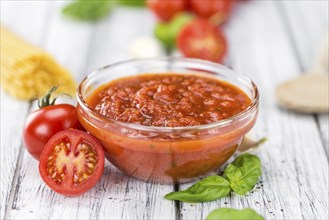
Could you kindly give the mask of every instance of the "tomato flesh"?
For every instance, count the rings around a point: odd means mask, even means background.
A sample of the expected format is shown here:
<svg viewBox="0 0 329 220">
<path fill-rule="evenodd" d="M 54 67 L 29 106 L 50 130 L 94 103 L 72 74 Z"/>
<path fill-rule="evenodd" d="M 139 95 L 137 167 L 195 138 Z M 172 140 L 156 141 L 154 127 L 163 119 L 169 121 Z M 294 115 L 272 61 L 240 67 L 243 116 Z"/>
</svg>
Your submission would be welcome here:
<svg viewBox="0 0 329 220">
<path fill-rule="evenodd" d="M 39 170 L 41 176 L 45 182 L 50 188 L 59 193 L 70 196 L 78 195 L 87 191 L 95 185 L 101 177 L 104 167 L 104 155 L 101 144 L 92 136 L 84 132 L 73 129 L 69 129 L 58 133 L 50 139 L 40 157 Z"/>
<path fill-rule="evenodd" d="M 206 20 L 202 19 L 196 19 L 187 24 L 181 31 L 178 36 L 177 43 L 178 46 L 181 51 L 186 57 L 203 59 L 215 62 L 222 62 L 227 50 L 227 45 L 226 40 L 223 34 L 220 29 L 214 26 Z"/>
</svg>

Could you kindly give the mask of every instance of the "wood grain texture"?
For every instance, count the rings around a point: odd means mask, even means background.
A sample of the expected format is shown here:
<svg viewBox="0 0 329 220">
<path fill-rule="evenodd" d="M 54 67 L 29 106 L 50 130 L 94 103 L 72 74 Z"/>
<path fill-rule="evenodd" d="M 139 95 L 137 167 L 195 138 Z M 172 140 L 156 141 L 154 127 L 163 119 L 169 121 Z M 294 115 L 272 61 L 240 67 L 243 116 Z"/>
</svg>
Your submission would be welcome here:
<svg viewBox="0 0 329 220">
<path fill-rule="evenodd" d="M 329 157 L 329 116 L 327 115 L 321 115 L 317 116 L 317 121 L 319 128 L 320 134 L 321 132 L 321 138 L 323 145 L 324 148 L 328 159 Z"/>
<path fill-rule="evenodd" d="M 267 219 L 328 219 L 328 115 L 315 116 L 298 114 L 278 108 L 274 95 L 274 89 L 276 85 L 286 80 L 297 76 L 311 66 L 319 42 L 328 25 L 328 1 L 248 1 L 237 5 L 233 15 L 224 28 L 229 41 L 229 54 L 226 64 L 252 78 L 258 86 L 261 94 L 260 116 L 253 132 L 258 137 L 267 136 L 270 140 L 258 154 L 263 162 L 263 175 L 254 189 L 247 196 L 239 196 L 233 193 L 228 197 L 215 202 L 199 204 L 176 203 L 162 199 L 165 194 L 174 190 L 174 186 L 145 183 L 128 177 L 107 162 L 101 181 L 90 191 L 80 197 L 72 198 L 59 195 L 50 190 L 42 181 L 38 172 L 38 164 L 21 146 L 21 132 L 24 120 L 28 112 L 29 104 L 13 100 L 1 92 L 1 219 L 164 219 L 204 219 L 210 211 L 218 207 L 253 208 Z M 45 48 L 64 66 L 70 70 L 78 81 L 97 68 L 118 61 L 130 58 L 128 51 L 129 45 L 136 37 L 152 35 L 155 19 L 146 9 L 117 8 L 106 18 L 98 23 L 78 22 L 72 21 L 62 16 L 60 10 L 68 1 L 1 1 L 1 21 L 28 40 Z M 191 183 L 177 186 L 182 189 L 188 187 Z"/>
<path fill-rule="evenodd" d="M 1 123 L 1 136 L 0 134 L 1 142 L 1 160 L 0 166 L 1 172 L 0 176 L 1 180 L 1 209 L 0 211 L 1 215 L 1 219 L 4 219 L 7 207 L 8 209 L 14 193 L 14 188 L 16 181 L 16 175 L 14 175 L 18 172 L 19 164 L 19 160 L 21 157 L 23 149 L 21 147 L 22 143 L 20 138 L 17 138 L 17 136 L 21 136 L 21 132 L 23 127 L 23 123 L 26 116 L 29 104 L 25 103 L 15 100 L 13 100 L 2 92 L 0 92 L 1 98 L 1 122 L 6 121 L 11 121 L 11 123 Z"/>
<path fill-rule="evenodd" d="M 0 166 L 1 192 L 0 196 L 1 200 L 0 218 L 3 219 L 8 217 L 6 215 L 11 208 L 18 180 L 18 173 L 21 166 L 21 160 L 24 153 L 24 149 L 22 146 L 21 136 L 24 122 L 29 108 L 29 103 L 13 99 L 2 91 L 0 91 L 1 101 L 1 133 L 0 137 L 1 143 L 1 161 Z M 22 2 L 17 9 L 17 2 L 1 1 L 1 25 L 4 25 L 10 28 L 15 32 L 35 44 L 41 46 L 43 42 L 43 30 L 45 23 L 46 14 L 48 7 L 46 3 L 32 3 Z M 25 17 L 29 17 L 29 21 L 33 24 L 33 31 L 25 26 L 19 25 L 25 22 L 24 21 Z M 30 11 L 35 9 L 36 7 L 40 13 L 30 15 Z M 16 13 L 20 14 L 20 17 L 16 17 Z"/>
<path fill-rule="evenodd" d="M 323 45 L 323 41 L 328 40 L 329 30 L 328 28 L 329 24 L 329 1 L 303 1 L 297 4 L 288 1 L 282 3 L 280 6 L 287 21 L 285 25 L 291 34 L 291 44 L 299 61 L 301 74 L 311 69 L 320 50 Z M 322 142 L 328 158 L 329 158 L 329 144 L 329 115 L 327 114 L 315 115 L 315 116 L 321 135 Z M 289 13 L 289 8 L 293 7 L 296 7 L 295 13 Z M 300 16 L 306 14 L 309 16 Z"/>
<path fill-rule="evenodd" d="M 259 88 L 261 96 L 260 114 L 255 130 L 256 136 L 268 136 L 269 141 L 259 153 L 263 166 L 263 174 L 260 181 L 252 192 L 245 196 L 240 196 L 234 193 L 228 198 L 221 199 L 215 202 L 200 204 L 182 204 L 182 219 L 203 219 L 212 210 L 218 207 L 253 208 L 267 219 L 325 219 L 328 215 L 328 195 L 323 193 L 328 187 L 328 162 L 320 138 L 320 134 L 313 116 L 300 115 L 278 108 L 275 101 L 274 92 L 275 85 L 289 78 L 296 76 L 300 71 L 299 62 L 295 59 L 295 54 L 291 47 L 291 41 L 283 23 L 285 22 L 278 11 L 277 3 L 269 1 L 252 1 L 247 4 L 240 4 L 225 29 L 229 40 L 230 50 L 228 64 L 238 71 L 246 74 L 254 80 Z M 289 13 L 295 13 L 290 9 Z"/>
<path fill-rule="evenodd" d="M 55 57 L 57 62 L 69 69 L 74 76 L 78 83 L 84 76 L 86 65 L 87 67 L 89 53 L 93 45 L 92 36 L 93 38 L 94 27 L 93 23 L 87 22 L 77 22 L 63 16 L 61 12 L 62 8 L 69 3 L 66 1 L 48 1 L 49 7 L 50 9 L 48 13 L 48 24 L 45 31 L 46 33 L 45 44 L 44 46 L 47 51 Z"/>
</svg>

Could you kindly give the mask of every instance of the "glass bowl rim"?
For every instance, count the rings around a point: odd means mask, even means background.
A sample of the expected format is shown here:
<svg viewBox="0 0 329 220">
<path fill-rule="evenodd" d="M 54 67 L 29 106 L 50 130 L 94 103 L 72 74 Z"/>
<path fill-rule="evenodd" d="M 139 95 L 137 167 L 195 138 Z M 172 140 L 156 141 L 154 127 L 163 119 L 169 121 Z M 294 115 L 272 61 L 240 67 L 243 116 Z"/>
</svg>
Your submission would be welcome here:
<svg viewBox="0 0 329 220">
<path fill-rule="evenodd" d="M 259 94 L 258 89 L 256 85 L 250 78 L 227 67 L 221 64 L 203 60 L 192 58 L 185 58 L 166 56 L 164 57 L 141 58 L 135 59 L 131 59 L 117 62 L 102 67 L 92 72 L 85 77 L 79 84 L 76 94 L 78 103 L 82 109 L 106 121 L 128 128 L 143 131 L 167 132 L 182 131 L 208 130 L 209 129 L 225 126 L 233 122 L 241 119 L 245 117 L 257 107 L 259 102 Z M 200 64 L 213 66 L 235 74 L 235 77 L 240 79 L 248 83 L 248 88 L 251 84 L 252 89 L 255 94 L 252 98 L 251 103 L 247 108 L 237 114 L 225 119 L 217 121 L 212 123 L 192 126 L 169 127 L 157 126 L 149 126 L 132 123 L 124 122 L 112 119 L 101 114 L 97 112 L 86 103 L 82 95 L 82 89 L 84 84 L 90 79 L 99 73 L 120 65 L 144 61 L 160 61 L 158 60 L 169 61 L 175 60 L 178 61 L 185 61 L 192 62 Z"/>
</svg>

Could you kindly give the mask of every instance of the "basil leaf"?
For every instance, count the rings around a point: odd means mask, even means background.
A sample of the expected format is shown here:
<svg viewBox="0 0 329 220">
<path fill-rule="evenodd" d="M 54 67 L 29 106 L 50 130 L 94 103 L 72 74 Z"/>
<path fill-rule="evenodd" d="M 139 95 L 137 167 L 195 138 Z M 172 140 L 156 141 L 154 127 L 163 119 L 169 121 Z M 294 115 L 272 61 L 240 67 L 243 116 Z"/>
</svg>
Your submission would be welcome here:
<svg viewBox="0 0 329 220">
<path fill-rule="evenodd" d="M 122 5 L 132 7 L 144 7 L 145 5 L 145 1 L 143 0 L 119 0 L 119 3 Z"/>
<path fill-rule="evenodd" d="M 169 193 L 170 194 L 165 195 L 165 198 L 171 200 L 179 200 L 179 201 L 195 203 L 196 202 L 204 202 L 211 201 L 227 196 L 231 190 L 229 183 L 226 179 L 222 177 L 217 175 L 213 175 L 205 178 L 193 185 L 187 189 L 182 191 Z"/>
<path fill-rule="evenodd" d="M 154 33 L 157 38 L 163 45 L 165 47 L 168 49 L 172 49 L 176 47 L 176 38 L 181 28 L 193 18 L 190 14 L 182 13 L 180 13 L 176 15 L 169 21 L 171 22 L 163 23 L 158 23 L 155 27 Z"/>
<path fill-rule="evenodd" d="M 239 193 L 237 194 L 243 195 L 245 194 L 253 188 L 260 176 L 262 172 L 261 171 L 261 164 L 260 160 L 257 156 L 248 153 L 241 155 L 234 160 L 224 171 L 224 175 L 229 182 L 230 182 L 230 186 L 234 192 Z"/>
<path fill-rule="evenodd" d="M 228 220 L 232 219 L 237 220 L 264 220 L 264 218 L 258 214 L 253 210 L 249 208 L 241 210 L 234 209 L 230 208 L 218 208 L 213 211 L 207 216 L 206 220 Z"/>
<path fill-rule="evenodd" d="M 110 0 L 78 0 L 68 5 L 63 8 L 62 13 L 67 16 L 78 20 L 85 21 L 96 21 L 106 16 L 110 10 L 112 5 Z"/>
</svg>

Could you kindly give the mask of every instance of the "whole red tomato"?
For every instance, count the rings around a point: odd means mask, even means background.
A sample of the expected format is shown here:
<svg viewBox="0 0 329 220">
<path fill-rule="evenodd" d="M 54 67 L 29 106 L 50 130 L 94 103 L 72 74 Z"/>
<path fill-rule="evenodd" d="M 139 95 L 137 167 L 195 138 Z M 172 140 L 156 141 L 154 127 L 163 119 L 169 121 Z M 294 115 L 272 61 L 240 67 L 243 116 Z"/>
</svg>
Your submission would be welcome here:
<svg viewBox="0 0 329 220">
<path fill-rule="evenodd" d="M 23 140 L 26 148 L 31 155 L 38 160 L 44 147 L 52 136 L 58 132 L 70 128 L 76 128 L 81 129 L 82 127 L 78 120 L 76 107 L 68 104 L 58 104 L 41 108 L 33 112 L 27 117 L 23 132 Z"/>
<path fill-rule="evenodd" d="M 171 19 L 172 16 L 179 12 L 183 11 L 187 9 L 187 0 L 147 0 L 147 5 L 155 14 L 159 19 L 163 21 L 167 21 Z"/>
<path fill-rule="evenodd" d="M 193 20 L 183 27 L 178 36 L 177 41 L 177 45 L 180 50 L 186 57 L 203 59 L 215 62 L 222 62 L 227 50 L 227 43 L 225 38 L 223 34 L 219 28 L 215 26 L 207 20 L 201 18 Z"/>
<path fill-rule="evenodd" d="M 221 21 L 222 21 L 226 20 L 230 13 L 233 5 L 234 4 L 234 0 L 190 0 L 189 5 L 190 9 L 198 16 L 204 18 L 209 18 L 215 14 L 217 13 L 217 15 Z"/>
<path fill-rule="evenodd" d="M 39 165 L 39 172 L 42 178 L 51 189 L 59 193 L 69 196 L 74 196 L 82 194 L 92 188 L 100 179 L 104 169 L 104 153 L 101 145 L 96 138 L 85 132 L 74 129 L 68 129 L 57 133 L 49 140 L 41 154 Z"/>
<path fill-rule="evenodd" d="M 53 87 L 39 102 L 40 109 L 37 110 L 28 115 L 25 124 L 23 131 L 23 141 L 26 148 L 31 155 L 38 160 L 44 147 L 52 136 L 58 132 L 70 128 L 75 128 L 83 130 L 83 128 L 78 120 L 77 111 L 75 107 L 71 105 L 67 104 L 54 104 L 54 100 L 50 102 L 51 93 L 55 91 L 57 87 Z"/>
</svg>

